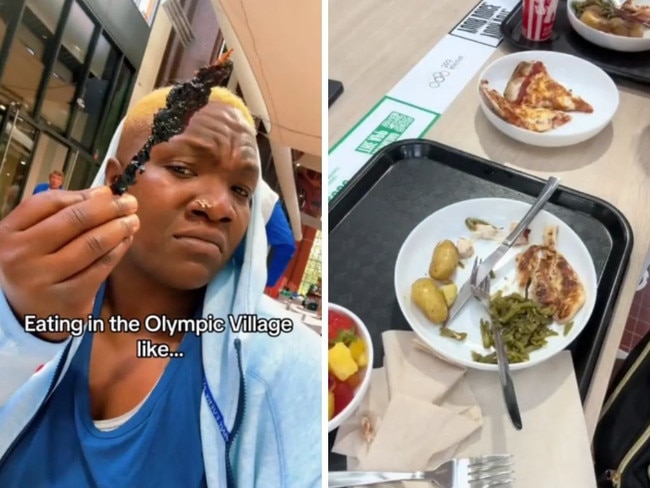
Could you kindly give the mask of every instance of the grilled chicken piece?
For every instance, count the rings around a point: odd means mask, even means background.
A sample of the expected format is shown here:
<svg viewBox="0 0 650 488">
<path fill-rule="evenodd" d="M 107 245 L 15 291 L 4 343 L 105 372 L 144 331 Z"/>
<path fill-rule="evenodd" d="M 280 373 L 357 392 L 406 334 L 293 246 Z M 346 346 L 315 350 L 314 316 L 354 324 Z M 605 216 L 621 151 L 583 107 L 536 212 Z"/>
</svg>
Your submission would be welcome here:
<svg viewBox="0 0 650 488">
<path fill-rule="evenodd" d="M 518 224 L 513 222 L 508 230 L 496 227 L 490 224 L 477 224 L 475 229 L 472 233 L 475 238 L 479 239 L 497 241 L 503 241 L 514 229 Z M 529 239 L 530 229 L 525 229 L 516 240 L 513 246 L 517 247 L 529 244 Z"/>
<path fill-rule="evenodd" d="M 474 248 L 473 243 L 471 240 L 463 238 L 459 238 L 456 244 L 460 259 L 465 259 L 471 257 L 474 253 Z"/>
<path fill-rule="evenodd" d="M 543 245 L 533 245 L 516 257 L 517 271 L 517 281 L 519 286 L 524 288 L 530 283 L 528 296 L 546 306 L 553 307 L 555 311 L 554 316 L 555 321 L 561 324 L 569 322 L 586 302 L 585 290 L 577 274 L 562 254 L 557 251 L 557 227 L 553 226 L 545 229 L 543 241 Z"/>
</svg>

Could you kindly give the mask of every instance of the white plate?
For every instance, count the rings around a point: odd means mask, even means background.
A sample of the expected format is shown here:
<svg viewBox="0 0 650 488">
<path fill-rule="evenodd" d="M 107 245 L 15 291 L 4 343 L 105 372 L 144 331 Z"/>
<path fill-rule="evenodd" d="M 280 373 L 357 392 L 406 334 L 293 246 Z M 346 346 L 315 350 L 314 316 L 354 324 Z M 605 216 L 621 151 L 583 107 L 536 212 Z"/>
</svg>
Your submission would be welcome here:
<svg viewBox="0 0 650 488">
<path fill-rule="evenodd" d="M 572 121 L 559 128 L 543 133 L 525 130 L 507 123 L 495 114 L 484 101 L 477 86 L 478 99 L 483 112 L 489 121 L 500 131 L 511 138 L 530 145 L 546 147 L 561 147 L 579 143 L 598 135 L 610 122 L 615 114 L 619 104 L 619 95 L 617 87 L 610 77 L 600 68 L 580 58 L 566 54 L 547 51 L 525 51 L 502 57 L 485 68 L 477 80 L 487 80 L 490 87 L 502 94 L 517 65 L 523 61 L 540 61 L 544 63 L 551 77 L 584 99 L 593 106 L 595 112 L 588 114 L 571 112 Z"/>
<path fill-rule="evenodd" d="M 493 351 L 482 348 L 479 322 L 487 316 L 480 303 L 473 299 L 469 300 L 454 319 L 447 325 L 454 331 L 468 333 L 467 339 L 461 342 L 440 335 L 440 326 L 431 323 L 413 303 L 410 296 L 411 285 L 416 279 L 428 276 L 428 269 L 435 245 L 446 238 L 455 243 L 460 237 L 470 238 L 471 234 L 464 222 L 467 217 L 478 218 L 507 229 L 514 222 L 520 221 L 530 207 L 529 204 L 513 200 L 496 198 L 485 198 L 462 201 L 441 209 L 423 220 L 409 235 L 401 247 L 396 263 L 394 280 L 397 299 L 404 316 L 418 336 L 437 353 L 448 360 L 474 369 L 497 370 L 497 365 L 479 363 L 472 360 L 472 350 L 484 355 Z M 597 280 L 595 268 L 591 257 L 583 242 L 568 225 L 547 211 L 541 210 L 530 226 L 530 244 L 542 243 L 543 231 L 546 225 L 558 225 L 557 248 L 566 258 L 580 277 L 587 295 L 585 304 L 574 317 L 574 324 L 568 336 L 563 335 L 563 327 L 553 323 L 552 327 L 560 335 L 549 337 L 547 346 L 531 353 L 529 361 L 510 365 L 513 370 L 528 368 L 543 362 L 566 348 L 582 331 L 592 313 L 596 298 Z M 491 293 L 503 289 L 505 293 L 517 291 L 515 281 L 515 256 L 526 247 L 511 248 L 495 268 L 496 278 L 492 280 Z M 485 258 L 500 244 L 494 241 L 478 240 L 474 243 L 475 255 L 464 261 L 465 269 L 457 269 L 454 280 L 459 289 L 469 277 L 474 257 Z"/>
<path fill-rule="evenodd" d="M 646 35 L 642 38 L 633 38 L 615 35 L 600 31 L 589 26 L 581 21 L 576 15 L 571 5 L 576 0 L 567 0 L 567 13 L 570 23 L 573 28 L 581 37 L 590 42 L 601 47 L 622 52 L 640 52 L 650 50 L 650 29 L 646 29 Z M 641 2 L 636 1 L 639 6 Z"/>
</svg>

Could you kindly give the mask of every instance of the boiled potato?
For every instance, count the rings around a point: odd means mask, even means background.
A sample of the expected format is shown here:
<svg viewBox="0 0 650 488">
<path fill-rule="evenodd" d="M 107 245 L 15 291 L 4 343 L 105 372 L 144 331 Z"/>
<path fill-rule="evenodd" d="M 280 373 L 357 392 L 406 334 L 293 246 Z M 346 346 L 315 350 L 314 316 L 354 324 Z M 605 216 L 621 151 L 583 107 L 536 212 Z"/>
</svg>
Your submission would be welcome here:
<svg viewBox="0 0 650 488">
<path fill-rule="evenodd" d="M 629 37 L 629 31 L 627 23 L 623 19 L 619 18 L 613 18 L 608 21 L 609 25 L 609 29 L 612 34 L 625 37 Z"/>
<path fill-rule="evenodd" d="M 417 307 L 421 310 L 430 321 L 437 324 L 441 324 L 445 322 L 448 316 L 448 307 L 445 300 L 445 296 L 432 279 L 428 278 L 422 278 L 417 280 L 412 284 L 411 291 L 412 298 Z"/>
<path fill-rule="evenodd" d="M 638 38 L 644 37 L 645 33 L 645 29 L 644 28 L 641 24 L 637 24 L 635 23 L 630 27 L 629 36 L 629 37 Z"/>
<path fill-rule="evenodd" d="M 584 12 L 591 12 L 596 15 L 596 16 L 601 17 L 605 14 L 603 10 L 600 6 L 596 5 L 589 5 L 591 6 L 587 6 L 584 10 Z"/>
<path fill-rule="evenodd" d="M 581 21 L 590 27 L 599 30 L 603 31 L 607 31 L 607 24 L 605 20 L 600 16 L 593 11 L 585 10 L 585 11 L 580 18 Z"/>
<path fill-rule="evenodd" d="M 451 307 L 457 296 L 458 292 L 457 285 L 453 283 L 440 287 L 440 290 L 443 294 L 445 298 L 445 301 L 448 307 Z"/>
<path fill-rule="evenodd" d="M 452 241 L 448 240 L 445 240 L 438 243 L 434 250 L 429 268 L 429 274 L 433 279 L 440 280 L 446 280 L 450 278 L 458 265 L 460 259 L 458 250 Z"/>
</svg>

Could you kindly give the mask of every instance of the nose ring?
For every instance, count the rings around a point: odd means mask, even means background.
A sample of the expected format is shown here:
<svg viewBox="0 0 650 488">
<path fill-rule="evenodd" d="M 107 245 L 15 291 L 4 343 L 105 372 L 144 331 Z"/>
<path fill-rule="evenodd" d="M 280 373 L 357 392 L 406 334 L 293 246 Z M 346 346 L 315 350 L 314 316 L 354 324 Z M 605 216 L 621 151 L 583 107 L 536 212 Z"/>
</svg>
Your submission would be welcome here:
<svg viewBox="0 0 650 488">
<path fill-rule="evenodd" d="M 212 208 L 212 204 L 207 201 L 208 200 L 202 199 L 198 199 L 195 201 L 198 206 L 203 209 L 208 209 Z"/>
</svg>

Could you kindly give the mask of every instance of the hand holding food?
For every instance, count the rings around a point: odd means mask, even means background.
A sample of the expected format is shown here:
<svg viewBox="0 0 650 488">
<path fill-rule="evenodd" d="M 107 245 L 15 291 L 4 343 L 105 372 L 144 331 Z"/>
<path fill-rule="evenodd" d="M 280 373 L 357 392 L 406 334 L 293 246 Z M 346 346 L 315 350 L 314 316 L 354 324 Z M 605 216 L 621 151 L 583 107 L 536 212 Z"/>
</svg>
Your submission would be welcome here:
<svg viewBox="0 0 650 488">
<path fill-rule="evenodd" d="M 125 254 L 140 223 L 136 214 L 137 202 L 133 196 L 115 197 L 107 186 L 78 192 L 60 190 L 40 193 L 25 200 L 0 222 L 0 287 L 21 322 L 27 313 L 43 318 L 56 314 L 66 318 L 84 318 L 90 313 L 97 290 Z M 52 340 L 64 340 L 68 333 L 49 333 L 42 336 Z"/>
</svg>

